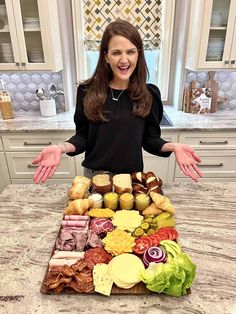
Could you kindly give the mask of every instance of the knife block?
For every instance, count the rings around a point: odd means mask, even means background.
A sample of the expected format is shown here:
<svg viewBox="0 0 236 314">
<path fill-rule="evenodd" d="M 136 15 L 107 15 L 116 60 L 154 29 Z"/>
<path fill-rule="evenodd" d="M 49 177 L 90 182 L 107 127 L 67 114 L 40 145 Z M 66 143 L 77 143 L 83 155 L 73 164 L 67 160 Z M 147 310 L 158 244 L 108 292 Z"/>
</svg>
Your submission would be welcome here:
<svg viewBox="0 0 236 314">
<path fill-rule="evenodd" d="M 12 106 L 11 97 L 6 92 L 2 92 L 1 94 L 0 92 L 0 108 L 2 116 L 2 119 L 12 119 L 14 118 L 14 114 Z"/>
</svg>

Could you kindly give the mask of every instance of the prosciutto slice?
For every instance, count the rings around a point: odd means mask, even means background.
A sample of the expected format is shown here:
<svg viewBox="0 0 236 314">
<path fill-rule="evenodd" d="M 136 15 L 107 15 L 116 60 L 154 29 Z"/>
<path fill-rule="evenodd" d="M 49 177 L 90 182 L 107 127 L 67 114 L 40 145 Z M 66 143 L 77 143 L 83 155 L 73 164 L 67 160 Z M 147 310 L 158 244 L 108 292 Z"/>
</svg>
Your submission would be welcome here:
<svg viewBox="0 0 236 314">
<path fill-rule="evenodd" d="M 94 231 L 97 234 L 106 233 L 113 230 L 113 228 L 114 228 L 112 223 L 111 220 L 103 218 L 95 218 L 90 221 L 90 230 Z"/>
</svg>

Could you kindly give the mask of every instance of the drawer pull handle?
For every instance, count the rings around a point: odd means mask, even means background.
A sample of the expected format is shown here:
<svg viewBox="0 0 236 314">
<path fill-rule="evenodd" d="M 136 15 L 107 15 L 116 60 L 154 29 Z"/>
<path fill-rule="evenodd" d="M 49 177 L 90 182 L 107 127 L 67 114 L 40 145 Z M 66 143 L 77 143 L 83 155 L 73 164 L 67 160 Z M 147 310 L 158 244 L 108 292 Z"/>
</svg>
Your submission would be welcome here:
<svg viewBox="0 0 236 314">
<path fill-rule="evenodd" d="M 208 141 L 210 142 L 206 141 L 201 141 L 200 139 L 199 143 L 203 145 L 223 145 L 228 144 L 228 141 L 227 140 L 223 141 L 214 141 L 212 142 Z"/>
<path fill-rule="evenodd" d="M 28 142 L 24 142 L 24 146 L 47 146 L 52 144 L 52 142 L 40 143 Z"/>
<path fill-rule="evenodd" d="M 28 164 L 27 167 L 30 168 L 37 168 L 39 166 L 37 165 Z"/>
<path fill-rule="evenodd" d="M 214 163 L 210 164 L 212 163 L 207 164 L 206 162 L 206 164 L 202 163 L 203 164 L 198 164 L 198 167 L 223 167 L 223 162 L 218 162 L 220 163 Z"/>
</svg>

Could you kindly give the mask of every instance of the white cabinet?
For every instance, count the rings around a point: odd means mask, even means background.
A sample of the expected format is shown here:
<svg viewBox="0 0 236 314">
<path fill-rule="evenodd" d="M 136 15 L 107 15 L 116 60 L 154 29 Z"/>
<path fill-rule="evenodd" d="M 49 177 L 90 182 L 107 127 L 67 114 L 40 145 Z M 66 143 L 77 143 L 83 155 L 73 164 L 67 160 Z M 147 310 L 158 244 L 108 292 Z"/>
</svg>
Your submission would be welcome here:
<svg viewBox="0 0 236 314">
<path fill-rule="evenodd" d="M 202 132 L 198 132 L 181 132 L 179 138 L 179 142 L 185 143 L 191 146 L 196 152 L 200 157 L 202 161 L 199 165 L 204 177 L 199 180 L 203 181 L 219 181 L 219 179 L 222 181 L 236 181 L 236 135 L 230 132 Z M 183 175 L 178 167 L 176 167 L 175 177 L 175 181 L 187 181 L 191 179 L 189 179 Z"/>
<path fill-rule="evenodd" d="M 80 164 L 83 162 L 84 158 L 84 154 L 80 154 L 80 155 L 75 156 L 75 160 L 76 172 L 77 175 L 83 175 L 84 171 L 84 167 Z"/>
<path fill-rule="evenodd" d="M 166 182 L 173 182 L 174 178 L 175 168 L 175 158 L 174 154 L 171 154 L 171 156 L 166 158 L 156 156 L 149 154 L 148 153 L 144 151 L 143 153 L 144 165 L 144 172 L 152 171 L 163 180 L 164 184 Z M 177 142 L 178 140 L 178 133 L 176 132 L 162 131 L 162 138 L 170 142 Z"/>
<path fill-rule="evenodd" d="M 0 0 L 0 70 L 3 71 L 7 70 L 26 71 L 34 70 L 53 71 L 58 71 L 62 69 L 62 56 L 58 16 L 57 1 L 55 0 Z"/>
<path fill-rule="evenodd" d="M 59 143 L 64 141 L 70 137 L 72 133 L 62 132 L 60 134 L 52 132 L 53 133 L 29 134 L 21 133 L 7 134 L 2 136 L 3 144 L 5 152 L 10 175 L 11 179 L 13 183 L 29 182 L 33 183 L 32 179 L 37 167 L 37 166 L 32 164 L 32 160 L 35 159 L 42 149 L 49 145 Z M 61 162 L 59 166 L 55 172 L 52 178 L 47 180 L 48 183 L 52 183 L 59 182 L 61 183 L 71 181 L 76 174 L 75 165 L 75 159 L 64 154 L 61 158 Z"/>
<path fill-rule="evenodd" d="M 236 17 L 236 1 L 232 0 L 191 0 L 191 9 L 189 23 L 189 28 L 186 61 L 186 68 L 191 70 L 210 69 L 236 69 L 236 27 L 235 23 Z"/>
<path fill-rule="evenodd" d="M 5 155 L 3 151 L 3 148 L 1 138 L 0 139 L 0 192 L 2 192 L 2 191 L 7 185 L 11 183 L 8 171 Z"/>
</svg>

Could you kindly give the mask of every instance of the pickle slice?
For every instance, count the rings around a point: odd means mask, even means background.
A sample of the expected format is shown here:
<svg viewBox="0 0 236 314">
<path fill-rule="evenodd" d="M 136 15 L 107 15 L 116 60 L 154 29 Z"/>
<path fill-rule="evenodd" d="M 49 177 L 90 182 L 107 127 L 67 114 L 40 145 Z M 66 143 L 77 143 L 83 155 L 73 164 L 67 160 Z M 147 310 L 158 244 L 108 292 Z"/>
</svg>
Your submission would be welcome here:
<svg viewBox="0 0 236 314">
<path fill-rule="evenodd" d="M 138 227 L 139 228 L 136 228 L 134 232 L 134 236 L 138 237 L 144 234 L 144 230 L 142 228 Z"/>
<path fill-rule="evenodd" d="M 149 223 L 145 222 L 142 222 L 140 227 L 144 230 L 148 230 L 150 226 L 149 227 Z"/>
<path fill-rule="evenodd" d="M 155 230 L 151 228 L 147 231 L 148 236 L 149 235 L 151 235 L 155 233 Z"/>
</svg>

